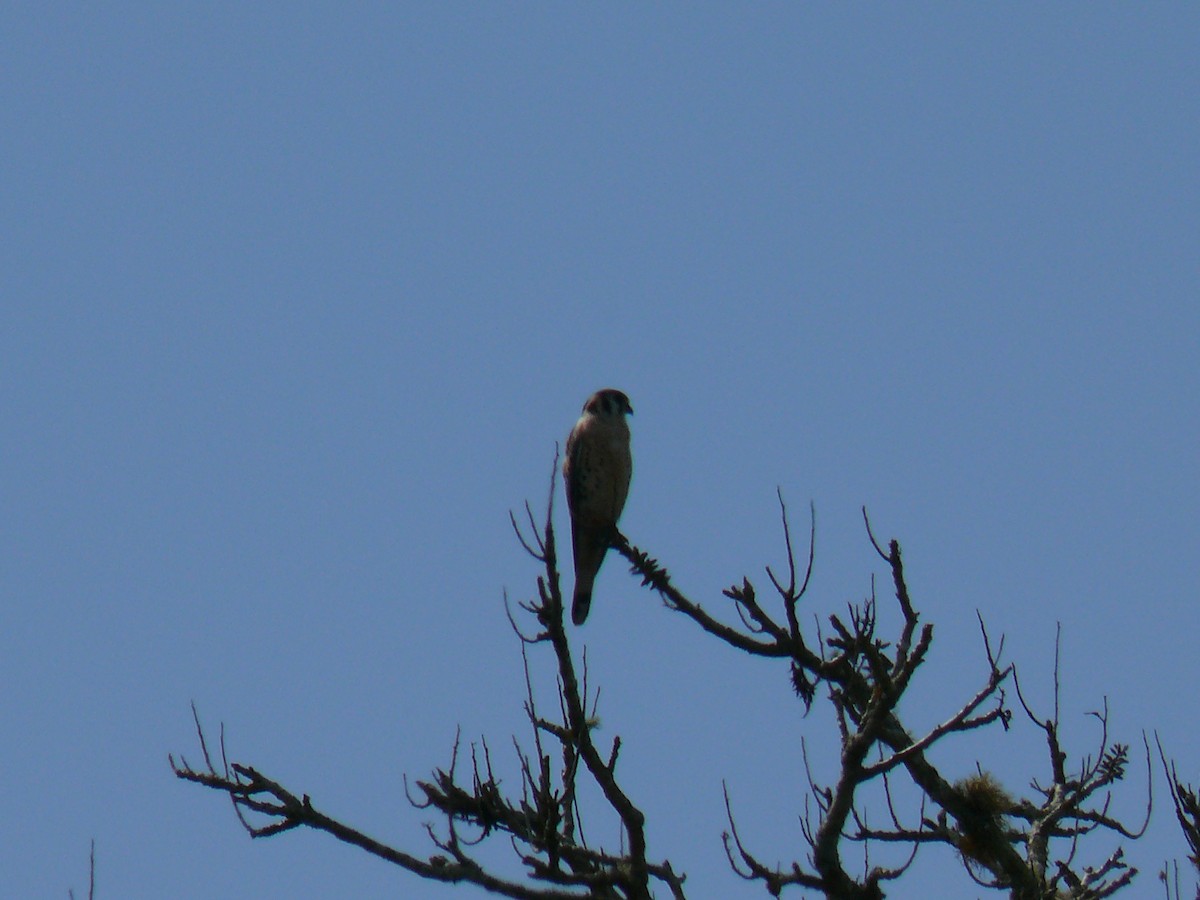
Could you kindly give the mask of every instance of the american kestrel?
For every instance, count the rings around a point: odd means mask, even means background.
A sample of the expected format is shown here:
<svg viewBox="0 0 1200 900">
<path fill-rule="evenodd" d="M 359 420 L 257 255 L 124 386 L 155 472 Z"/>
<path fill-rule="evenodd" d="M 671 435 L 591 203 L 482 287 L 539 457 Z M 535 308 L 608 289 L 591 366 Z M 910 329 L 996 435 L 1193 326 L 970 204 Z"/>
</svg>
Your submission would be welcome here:
<svg viewBox="0 0 1200 900">
<path fill-rule="evenodd" d="M 618 521 L 627 497 L 632 471 L 629 428 L 625 416 L 633 412 L 628 397 L 618 389 L 602 389 L 589 397 L 567 440 L 563 471 L 571 519 L 575 582 L 572 607 L 572 620 L 576 626 L 583 624 L 589 612 L 594 580 L 615 534 Z"/>
</svg>

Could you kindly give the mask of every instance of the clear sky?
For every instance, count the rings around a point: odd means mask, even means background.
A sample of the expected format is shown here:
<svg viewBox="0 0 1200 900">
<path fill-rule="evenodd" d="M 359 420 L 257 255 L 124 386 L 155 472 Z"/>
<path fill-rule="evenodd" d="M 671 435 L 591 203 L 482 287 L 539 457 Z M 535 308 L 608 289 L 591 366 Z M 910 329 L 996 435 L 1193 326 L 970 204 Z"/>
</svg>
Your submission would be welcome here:
<svg viewBox="0 0 1200 900">
<path fill-rule="evenodd" d="M 810 612 L 824 615 L 866 595 L 882 570 L 861 529 L 863 503 L 881 536 L 902 540 L 914 599 L 938 639 L 903 711 L 917 730 L 948 717 L 984 677 L 975 618 L 978 609 L 1048 711 L 1055 625 L 1063 623 L 1063 724 L 1074 762 L 1096 747 L 1091 711 L 1109 699 L 1113 738 L 1135 744 L 1156 728 L 1188 777 L 1200 775 L 1196 639 L 1200 533 L 1200 13 L 1195 5 L 505 4 L 21 4 L 0 11 L 0 409 L 0 894 L 57 898 L 86 889 L 88 841 L 97 840 L 99 898 L 478 896 L 429 884 L 314 833 L 250 842 L 221 797 L 174 780 L 166 753 L 198 758 L 189 702 L 212 728 L 224 721 L 232 755 L 311 795 L 316 805 L 405 850 L 429 848 L 401 782 L 448 763 L 453 735 L 488 736 L 513 785 L 512 733 L 524 736 L 520 658 L 501 601 L 529 597 L 537 570 L 513 539 L 506 516 L 527 499 L 541 510 L 553 455 L 592 389 L 619 386 L 633 401 L 635 475 L 622 529 L 710 608 L 724 609 L 720 588 L 783 561 L 775 492 L 780 487 L 803 529 L 810 499 L 819 525 Z M 829 746 L 829 720 L 800 714 L 782 667 L 747 660 L 703 638 L 609 559 L 583 631 L 606 736 L 622 735 L 625 784 L 649 816 L 650 851 L 689 873 L 693 898 L 766 896 L 730 875 L 721 852 L 721 778 L 727 778 L 744 834 L 768 861 L 802 858 L 800 737 Z M 940 750 L 948 775 L 968 775 L 977 757 L 1016 792 L 1047 770 L 1037 734 L 1021 721 Z M 1161 861 L 1186 855 L 1158 780 L 1154 825 L 1127 853 L 1144 872 L 1131 896 L 1150 896 Z M 947 851 L 930 850 L 892 897 L 978 896 Z M 1116 795 L 1114 810 L 1137 822 L 1146 792 L 1141 773 Z M 1112 848 L 1103 839 L 1085 848 L 1096 863 Z"/>
</svg>

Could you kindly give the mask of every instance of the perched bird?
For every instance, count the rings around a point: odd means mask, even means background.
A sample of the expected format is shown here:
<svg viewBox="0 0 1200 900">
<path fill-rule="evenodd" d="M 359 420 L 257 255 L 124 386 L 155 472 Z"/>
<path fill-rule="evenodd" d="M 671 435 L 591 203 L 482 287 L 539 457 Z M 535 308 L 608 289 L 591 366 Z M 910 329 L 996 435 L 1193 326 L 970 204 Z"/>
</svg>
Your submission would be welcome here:
<svg viewBox="0 0 1200 900">
<path fill-rule="evenodd" d="M 632 472 L 629 429 L 625 416 L 633 413 L 628 397 L 617 389 L 602 389 L 593 394 L 584 405 L 582 414 L 568 437 L 563 471 L 571 519 L 575 582 L 572 606 L 572 619 L 575 625 L 582 625 L 589 612 L 594 581 L 606 553 L 617 531 L 616 526 L 626 500 Z"/>
</svg>

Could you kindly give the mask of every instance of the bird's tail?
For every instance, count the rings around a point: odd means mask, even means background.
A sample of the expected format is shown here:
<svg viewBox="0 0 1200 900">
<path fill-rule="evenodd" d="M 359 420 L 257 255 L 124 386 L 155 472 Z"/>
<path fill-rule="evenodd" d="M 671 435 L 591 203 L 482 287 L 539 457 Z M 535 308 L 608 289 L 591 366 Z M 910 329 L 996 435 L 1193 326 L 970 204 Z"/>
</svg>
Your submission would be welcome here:
<svg viewBox="0 0 1200 900">
<path fill-rule="evenodd" d="M 579 626 L 583 624 L 590 610 L 592 595 L 592 588 L 590 584 L 585 586 L 577 582 L 574 593 L 571 612 L 573 624 Z"/>
<path fill-rule="evenodd" d="M 594 582 L 609 546 L 609 535 L 605 531 L 596 530 L 574 534 L 574 544 L 575 582 L 572 606 L 572 620 L 576 627 L 584 623 L 590 610 Z"/>
</svg>

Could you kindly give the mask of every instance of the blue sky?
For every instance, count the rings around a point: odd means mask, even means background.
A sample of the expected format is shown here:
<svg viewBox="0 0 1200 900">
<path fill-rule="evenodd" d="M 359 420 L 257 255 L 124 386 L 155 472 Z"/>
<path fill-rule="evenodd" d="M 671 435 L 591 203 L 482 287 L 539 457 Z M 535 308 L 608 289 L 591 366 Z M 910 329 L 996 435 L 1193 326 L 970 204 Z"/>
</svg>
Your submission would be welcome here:
<svg viewBox="0 0 1200 900">
<path fill-rule="evenodd" d="M 0 494 L 6 514 L 0 522 L 0 886 L 6 896 L 51 897 L 86 889 L 88 841 L 97 839 L 99 897 L 475 896 L 426 884 L 317 834 L 250 842 L 220 798 L 172 778 L 167 752 L 197 756 L 188 703 L 214 728 L 223 720 L 232 752 L 381 839 L 417 852 L 428 845 L 401 783 L 447 763 L 454 735 L 487 736 L 515 777 L 509 736 L 524 733 L 519 649 L 506 624 L 501 595 L 529 597 L 536 571 L 510 534 L 507 510 L 543 503 L 553 453 L 592 389 L 619 386 L 634 402 L 635 477 L 622 528 L 711 608 L 722 608 L 721 587 L 783 562 L 774 491 L 779 486 L 802 527 L 810 499 L 819 523 L 810 613 L 822 616 L 866 595 L 881 570 L 861 528 L 864 503 L 880 535 L 902 540 L 914 599 L 938 638 L 903 711 L 917 730 L 943 720 L 983 678 L 975 616 L 980 611 L 1046 711 L 1056 623 L 1063 623 L 1063 725 L 1075 761 L 1096 747 L 1089 712 L 1109 700 L 1114 738 L 1134 744 L 1155 728 L 1191 779 L 1200 765 L 1194 698 L 1200 495 L 1197 336 L 1200 332 L 1200 15 L 1193 6 L 1025 5 L 262 5 L 212 4 L 16 5 L 0 12 L 0 180 L 6 213 L 0 252 Z M 609 560 L 583 631 L 606 735 L 622 735 L 626 786 L 649 815 L 650 850 L 689 873 L 693 897 L 763 897 L 728 873 L 720 848 L 722 777 L 728 781 L 743 833 L 768 861 L 800 857 L 804 784 L 798 741 L 829 745 L 829 720 L 800 714 L 782 669 L 738 657 L 700 636 Z M 950 775 L 968 775 L 977 757 L 1016 792 L 1047 770 L 1038 735 L 1025 724 L 948 744 L 937 755 Z M 1150 834 L 1127 848 L 1147 897 L 1162 860 L 1186 856 L 1159 783 Z M 977 896 L 948 853 L 932 850 L 891 897 Z M 1135 777 L 1115 798 L 1117 812 L 1139 819 L 1145 783 Z"/>
</svg>

